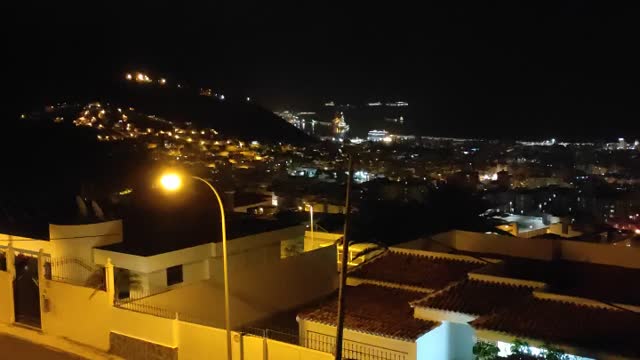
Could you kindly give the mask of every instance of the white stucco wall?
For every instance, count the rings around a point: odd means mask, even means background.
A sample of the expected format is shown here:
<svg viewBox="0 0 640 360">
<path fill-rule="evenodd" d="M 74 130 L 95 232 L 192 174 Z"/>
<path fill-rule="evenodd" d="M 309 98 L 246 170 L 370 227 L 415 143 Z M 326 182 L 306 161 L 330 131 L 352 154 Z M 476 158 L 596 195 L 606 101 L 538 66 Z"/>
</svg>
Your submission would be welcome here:
<svg viewBox="0 0 640 360">
<path fill-rule="evenodd" d="M 158 271 L 165 270 L 169 267 L 182 264 L 198 263 L 204 261 L 213 256 L 213 244 L 210 243 L 151 256 L 144 256 L 134 255 L 111 251 L 100 249 L 93 249 L 93 257 L 95 264 L 105 265 L 107 258 L 110 258 L 114 266 L 142 273 L 152 273 Z"/>
<path fill-rule="evenodd" d="M 0 234 L 0 247 L 7 247 L 10 242 L 16 251 L 25 250 L 29 251 L 33 253 L 38 253 L 41 248 L 45 254 L 52 254 L 53 248 L 52 243 L 46 240 L 42 240 L 23 237 L 10 235 L 11 234 Z"/>
<path fill-rule="evenodd" d="M 554 241 L 547 239 L 530 239 L 483 233 L 453 230 L 453 241 L 452 246 L 459 250 L 501 254 L 510 256 L 525 257 L 543 260 L 552 260 L 554 253 Z"/>
<path fill-rule="evenodd" d="M 186 285 L 198 282 L 209 278 L 209 263 L 207 259 L 204 260 L 187 264 L 183 264 L 183 281 L 168 287 L 167 280 L 166 269 L 156 271 L 149 273 L 137 273 L 141 280 L 144 294 L 153 293 L 167 289 Z"/>
<path fill-rule="evenodd" d="M 444 321 L 441 325 L 420 337 L 417 341 L 417 360 L 448 360 L 452 359 L 461 360 L 469 360 L 473 359 L 474 331 L 468 324 L 459 324 Z"/>
<path fill-rule="evenodd" d="M 313 232 L 313 237 L 311 231 L 305 231 L 304 238 L 304 251 L 308 251 L 316 249 L 320 247 L 332 245 L 339 239 L 342 238 L 343 234 L 331 233 L 316 231 Z"/>
<path fill-rule="evenodd" d="M 609 265 L 626 267 L 631 268 L 640 268 L 640 248 L 613 246 L 610 244 L 590 243 L 568 240 L 560 241 L 560 247 L 563 259 L 574 261 L 588 262 Z"/>
<path fill-rule="evenodd" d="M 45 297 L 49 299 L 49 311 L 43 311 L 41 315 L 43 332 L 56 336 L 68 338 L 74 341 L 100 349 L 104 351 L 109 350 L 109 331 L 111 323 L 111 306 L 106 292 L 100 291 L 96 292 L 91 288 L 82 287 L 49 280 L 45 281 L 41 290 Z"/>
<path fill-rule="evenodd" d="M 338 284 L 338 274 L 336 268 L 336 252 L 335 245 L 294 256 L 263 263 L 251 263 L 241 259 L 252 256 L 249 252 L 237 254 L 229 258 L 229 280 L 231 293 L 264 311 L 264 316 L 301 305 L 326 295 L 335 290 Z M 221 258 L 211 259 L 211 281 L 221 284 L 223 283 L 222 262 Z"/>
<path fill-rule="evenodd" d="M 101 223 L 78 225 L 57 225 L 53 224 L 49 225 L 50 241 L 53 247 L 52 257 L 71 257 L 78 258 L 90 263 L 93 255 L 93 248 L 120 242 L 122 242 L 122 220 L 116 220 Z"/>
<path fill-rule="evenodd" d="M 498 254 L 544 260 L 561 259 L 572 261 L 585 262 L 634 268 L 640 268 L 640 248 L 634 248 L 615 246 L 609 244 L 584 242 L 565 239 L 532 239 L 454 230 L 446 233 L 434 235 L 434 239 L 459 250 Z"/>
<path fill-rule="evenodd" d="M 262 233 L 250 235 L 229 240 L 227 245 L 229 255 L 237 253 L 245 252 L 248 250 L 253 250 L 264 247 L 277 246 L 278 250 L 277 257 L 280 258 L 280 244 L 282 241 L 304 237 L 304 225 L 299 225 Z M 216 256 L 221 256 L 222 252 L 222 243 L 216 243 L 214 254 Z"/>
<path fill-rule="evenodd" d="M 278 259 L 272 263 L 241 267 L 229 267 L 229 281 L 231 297 L 231 319 L 233 326 L 239 326 L 309 302 L 330 293 L 336 289 L 338 281 L 335 263 L 336 259 L 335 248 L 326 248 L 283 259 Z M 144 299 L 145 303 L 180 313 L 206 323 L 222 327 L 224 323 L 223 301 L 224 297 L 221 259 L 213 259 L 211 280 L 183 286 Z M 233 255 L 229 260 L 231 266 L 234 257 L 242 256 L 247 253 Z"/>
<path fill-rule="evenodd" d="M 0 271 L 0 323 L 7 324 L 13 323 L 14 319 L 14 310 L 13 287 L 13 276 L 9 273 L 4 271 Z"/>
<path fill-rule="evenodd" d="M 11 242 L 16 251 L 25 250 L 35 253 L 42 249 L 45 254 L 50 254 L 53 258 L 66 257 L 72 257 L 81 259 L 88 263 L 91 263 L 93 247 L 122 242 L 122 224 L 121 220 L 115 220 L 106 222 L 92 224 L 74 225 L 49 225 L 49 236 L 50 240 L 45 240 L 28 238 L 6 234 L 0 234 L 0 247 L 6 247 Z"/>
<path fill-rule="evenodd" d="M 222 243 L 208 243 L 205 244 L 151 256 L 140 256 L 100 249 L 92 249 L 93 263 L 105 266 L 109 257 L 114 267 L 128 269 L 138 275 L 141 285 L 139 293 L 144 294 L 154 293 L 167 289 L 166 276 L 166 268 L 178 265 L 183 265 L 183 282 L 173 286 L 180 286 L 204 280 L 209 279 L 213 271 L 214 264 L 221 262 Z M 296 226 L 274 231 L 228 240 L 229 266 L 230 272 L 262 264 L 268 264 L 280 260 L 281 254 L 281 241 L 300 236 L 305 232 L 303 226 Z"/>
<path fill-rule="evenodd" d="M 416 342 L 407 341 L 360 332 L 345 329 L 343 336 L 345 343 L 352 343 L 344 347 L 358 348 L 363 352 L 368 352 L 375 353 L 375 351 L 386 353 L 390 359 L 395 355 L 397 359 L 416 360 Z M 330 325 L 299 319 L 299 333 L 302 344 L 312 348 L 327 351 L 330 347 L 335 345 L 336 327 Z M 356 354 L 344 353 L 347 356 Z M 362 359 L 367 359 L 366 355 L 363 355 Z"/>
</svg>

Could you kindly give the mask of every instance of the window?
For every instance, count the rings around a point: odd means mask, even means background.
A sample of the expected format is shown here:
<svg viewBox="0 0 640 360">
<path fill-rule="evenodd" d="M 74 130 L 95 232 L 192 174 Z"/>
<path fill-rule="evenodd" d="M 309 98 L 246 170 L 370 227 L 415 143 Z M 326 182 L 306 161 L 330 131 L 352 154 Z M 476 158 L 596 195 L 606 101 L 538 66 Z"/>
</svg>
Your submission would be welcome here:
<svg viewBox="0 0 640 360">
<path fill-rule="evenodd" d="M 183 282 L 183 266 L 181 265 L 171 267 L 167 268 L 166 272 L 167 278 L 167 286 L 169 286 Z"/>
</svg>

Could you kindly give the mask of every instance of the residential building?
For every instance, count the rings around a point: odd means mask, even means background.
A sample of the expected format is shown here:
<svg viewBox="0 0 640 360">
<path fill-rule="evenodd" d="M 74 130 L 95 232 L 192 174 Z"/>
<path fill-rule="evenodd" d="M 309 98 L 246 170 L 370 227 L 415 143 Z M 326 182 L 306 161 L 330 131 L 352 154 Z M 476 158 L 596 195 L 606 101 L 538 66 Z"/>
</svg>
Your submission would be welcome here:
<svg viewBox="0 0 640 360">
<path fill-rule="evenodd" d="M 344 340 L 344 355 L 354 359 L 473 359 L 472 349 L 477 340 L 495 345 L 503 357 L 510 354 L 511 344 L 518 340 L 526 342 L 532 353 L 540 353 L 544 347 L 550 345 L 578 359 L 631 359 L 640 356 L 638 346 L 628 335 L 640 328 L 640 292 L 634 287 L 621 285 L 611 279 L 633 279 L 640 276 L 640 249 L 561 239 L 525 238 L 459 231 L 453 231 L 399 245 L 351 270 L 345 295 L 346 309 Z M 321 350 L 335 333 L 337 293 L 322 303 L 310 307 L 298 313 L 300 344 Z"/>
</svg>

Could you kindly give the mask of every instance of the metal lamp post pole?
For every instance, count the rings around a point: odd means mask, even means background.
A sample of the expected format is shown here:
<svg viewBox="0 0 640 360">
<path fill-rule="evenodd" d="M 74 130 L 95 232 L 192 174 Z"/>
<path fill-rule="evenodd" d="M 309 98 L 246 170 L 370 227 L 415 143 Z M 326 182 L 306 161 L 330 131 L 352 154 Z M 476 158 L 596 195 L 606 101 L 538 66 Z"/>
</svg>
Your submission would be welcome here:
<svg viewBox="0 0 640 360">
<path fill-rule="evenodd" d="M 310 210 L 311 234 L 312 242 L 314 245 L 315 247 L 314 230 L 314 223 L 313 214 L 314 210 L 313 208 L 313 204 L 309 204 Z"/>
<path fill-rule="evenodd" d="M 350 221 L 351 203 L 350 196 L 353 177 L 353 172 L 354 168 L 353 161 L 353 155 L 349 154 L 349 173 L 347 182 L 345 212 L 345 218 L 342 251 L 342 258 L 339 289 L 338 300 L 338 306 L 337 327 L 335 360 L 341 360 L 342 358 L 343 336 L 345 312 L 344 300 L 347 276 L 348 252 L 348 240 L 347 236 L 349 229 Z"/>
<path fill-rule="evenodd" d="M 227 251 L 226 226 L 224 206 L 221 198 L 215 188 L 206 180 L 197 176 L 193 176 L 193 178 L 206 184 L 214 194 L 218 202 L 220 209 L 222 235 L 223 257 L 223 266 L 224 288 L 225 325 L 226 331 L 227 360 L 232 360 L 231 336 L 230 321 L 229 298 L 228 264 Z"/>
</svg>

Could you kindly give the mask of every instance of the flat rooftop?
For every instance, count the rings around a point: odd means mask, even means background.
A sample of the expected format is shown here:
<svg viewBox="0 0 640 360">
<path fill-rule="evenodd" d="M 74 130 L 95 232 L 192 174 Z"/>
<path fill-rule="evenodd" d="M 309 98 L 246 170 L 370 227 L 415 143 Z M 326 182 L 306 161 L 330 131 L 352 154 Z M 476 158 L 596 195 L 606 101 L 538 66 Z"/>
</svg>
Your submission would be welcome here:
<svg viewBox="0 0 640 360">
<path fill-rule="evenodd" d="M 505 221 L 509 223 L 515 222 L 517 224 L 519 232 L 526 232 L 533 231 L 549 227 L 549 225 L 544 224 L 542 217 L 528 216 L 512 214 L 507 215 L 509 216 L 499 217 L 493 217 L 499 219 Z"/>
<path fill-rule="evenodd" d="M 134 220 L 133 224 L 128 222 L 128 218 L 123 220 L 123 242 L 99 247 L 99 249 L 142 256 L 150 256 L 214 242 L 221 242 L 221 231 L 219 217 L 200 218 L 186 220 L 167 218 L 162 221 L 158 219 L 146 225 Z M 229 240 L 286 228 L 298 225 L 296 221 L 289 219 L 260 219 L 239 213 L 227 214 L 227 236 Z"/>
</svg>

